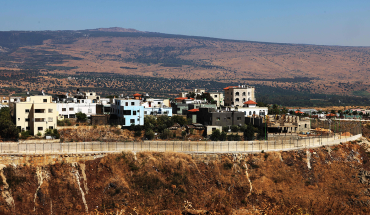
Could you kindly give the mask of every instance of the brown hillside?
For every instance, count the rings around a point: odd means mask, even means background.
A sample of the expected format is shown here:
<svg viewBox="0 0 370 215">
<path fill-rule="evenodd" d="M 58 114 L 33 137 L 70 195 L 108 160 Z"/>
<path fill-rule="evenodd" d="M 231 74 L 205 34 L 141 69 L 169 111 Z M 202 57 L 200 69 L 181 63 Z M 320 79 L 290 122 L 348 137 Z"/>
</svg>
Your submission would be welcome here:
<svg viewBox="0 0 370 215">
<path fill-rule="evenodd" d="M 369 184 L 370 162 L 367 146 L 355 142 L 330 147 L 295 151 L 251 154 L 224 154 L 211 161 L 203 156 L 196 159 L 188 155 L 171 153 L 123 153 L 76 164 L 60 163 L 39 167 L 28 165 L 14 167 L 10 165 L 1 171 L 2 176 L 1 191 L 4 198 L 0 198 L 0 214 L 83 214 L 87 211 L 91 214 L 134 214 L 183 214 L 227 214 L 368 214 L 370 202 Z"/>
<path fill-rule="evenodd" d="M 54 39 L 45 40 L 42 45 L 22 47 L 7 53 L 10 57 L 0 59 L 0 68 L 5 69 L 13 69 L 26 64 L 37 63 L 41 61 L 46 62 L 46 66 L 59 66 L 71 68 L 66 70 L 56 68 L 50 71 L 61 73 L 74 74 L 78 72 L 104 72 L 133 75 L 162 77 L 178 79 L 199 79 L 216 80 L 224 82 L 242 82 L 250 84 L 260 84 L 281 87 L 287 89 L 304 90 L 316 93 L 350 94 L 354 91 L 359 91 L 366 96 L 369 91 L 370 47 L 349 47 L 283 44 L 264 43 L 185 37 L 147 37 L 145 31 L 137 36 L 128 37 L 109 36 L 91 37 L 87 34 L 83 37 L 79 37 L 68 43 L 59 43 Z M 97 29 L 93 31 L 113 33 L 118 32 L 141 32 L 132 29 L 110 28 L 108 29 Z M 53 60 L 44 57 L 55 53 L 70 57 L 65 59 Z M 293 80 L 298 77 L 303 80 Z"/>
</svg>

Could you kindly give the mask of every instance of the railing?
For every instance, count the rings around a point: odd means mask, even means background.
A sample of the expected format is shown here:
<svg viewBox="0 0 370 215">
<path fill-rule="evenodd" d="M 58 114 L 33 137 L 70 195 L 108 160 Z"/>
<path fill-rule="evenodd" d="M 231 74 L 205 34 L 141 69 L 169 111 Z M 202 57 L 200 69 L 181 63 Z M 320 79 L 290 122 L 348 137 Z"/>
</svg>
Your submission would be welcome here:
<svg viewBox="0 0 370 215">
<path fill-rule="evenodd" d="M 132 151 L 153 151 L 158 152 L 211 153 L 244 153 L 267 151 L 283 151 L 308 148 L 312 148 L 343 143 L 349 141 L 354 141 L 362 137 L 362 127 L 360 123 L 344 125 L 342 124 L 333 123 L 321 126 L 331 128 L 330 133 L 321 133 L 321 135 L 311 136 L 283 135 L 285 134 L 274 135 L 275 140 L 261 141 L 154 141 L 132 142 L 114 142 L 111 140 L 104 140 L 101 142 L 74 142 L 64 143 L 48 142 L 44 143 L 0 142 L 0 153 L 42 154 L 57 153 L 65 154 L 66 153 L 82 153 L 109 152 Z"/>
<path fill-rule="evenodd" d="M 2 142 L 0 145 L 0 152 L 3 153 L 42 154 L 59 153 L 82 153 L 132 151 L 144 151 L 167 152 L 182 152 L 186 153 L 190 152 L 209 153 L 233 153 L 271 151 L 285 151 L 297 149 L 311 148 L 337 144 L 344 142 L 356 140 L 362 136 L 361 134 L 341 138 L 334 136 L 325 138 L 321 137 L 291 137 L 283 140 L 267 141 L 190 141 L 155 141 L 133 142 L 81 142 L 59 143 L 20 143 L 10 142 L 12 143 Z"/>
</svg>

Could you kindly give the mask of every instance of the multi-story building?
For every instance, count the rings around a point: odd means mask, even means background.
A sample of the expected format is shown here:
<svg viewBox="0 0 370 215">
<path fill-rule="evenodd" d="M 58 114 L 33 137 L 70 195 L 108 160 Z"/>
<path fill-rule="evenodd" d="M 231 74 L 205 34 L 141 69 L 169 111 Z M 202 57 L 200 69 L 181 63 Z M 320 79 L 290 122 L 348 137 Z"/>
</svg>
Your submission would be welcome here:
<svg viewBox="0 0 370 215">
<path fill-rule="evenodd" d="M 202 124 L 206 126 L 208 125 L 217 126 L 230 126 L 234 125 L 243 126 L 245 123 L 244 114 L 243 112 L 231 111 L 222 111 L 216 110 L 212 108 L 201 108 L 197 109 L 192 109 L 194 110 L 198 110 L 197 113 L 197 122 Z"/>
<path fill-rule="evenodd" d="M 62 118 L 66 119 L 67 118 L 76 118 L 76 114 L 80 112 L 85 114 L 89 117 L 92 115 L 96 115 L 96 103 L 92 103 L 91 99 L 78 99 L 76 103 L 57 103 L 57 109 L 59 113 L 59 117 Z"/>
<path fill-rule="evenodd" d="M 92 103 L 98 103 L 100 100 L 100 96 L 96 95 L 96 92 L 85 92 L 85 99 L 91 99 Z"/>
<path fill-rule="evenodd" d="M 133 124 L 136 125 L 144 125 L 144 106 L 141 106 L 141 100 L 125 99 L 115 99 L 115 101 L 111 106 L 111 115 L 115 115 L 117 119 L 119 124 L 123 126 L 129 126 Z"/>
<path fill-rule="evenodd" d="M 231 110 L 233 110 L 237 111 L 244 112 L 245 116 L 245 117 L 258 116 L 264 116 L 268 114 L 268 107 L 261 107 L 257 106 L 257 103 L 251 100 L 250 100 L 246 102 L 244 102 L 244 107 L 239 107 L 231 108 Z"/>
<path fill-rule="evenodd" d="M 171 117 L 172 115 L 172 108 L 170 107 L 161 107 L 163 108 L 157 107 L 153 107 L 149 108 L 144 108 L 144 116 L 149 115 L 166 115 Z"/>
<path fill-rule="evenodd" d="M 205 93 L 205 89 L 203 88 L 196 88 L 194 89 L 192 90 L 194 91 L 185 92 L 181 92 L 179 93 L 179 97 L 187 97 L 187 95 L 194 93 L 195 96 L 199 95 L 203 95 L 201 94 Z"/>
<path fill-rule="evenodd" d="M 219 91 L 215 92 L 209 92 L 211 98 L 213 98 L 213 100 L 217 102 L 217 107 L 223 106 L 224 104 L 224 96 L 223 92 L 218 92 Z"/>
<path fill-rule="evenodd" d="M 36 135 L 39 131 L 43 135 L 47 129 L 53 129 L 57 128 L 57 121 L 58 117 L 57 104 L 52 102 L 52 97 L 43 95 L 44 96 L 35 96 L 27 97 L 26 101 L 24 102 L 15 103 L 15 114 L 16 126 L 22 131 L 30 131 L 30 135 Z"/>
<path fill-rule="evenodd" d="M 233 107 L 239 106 L 243 106 L 244 102 L 249 101 L 249 100 L 256 101 L 255 94 L 255 88 L 250 86 L 242 85 L 238 85 L 240 86 L 231 86 L 224 88 L 225 95 L 224 105 L 227 106 L 235 106 Z"/>
</svg>

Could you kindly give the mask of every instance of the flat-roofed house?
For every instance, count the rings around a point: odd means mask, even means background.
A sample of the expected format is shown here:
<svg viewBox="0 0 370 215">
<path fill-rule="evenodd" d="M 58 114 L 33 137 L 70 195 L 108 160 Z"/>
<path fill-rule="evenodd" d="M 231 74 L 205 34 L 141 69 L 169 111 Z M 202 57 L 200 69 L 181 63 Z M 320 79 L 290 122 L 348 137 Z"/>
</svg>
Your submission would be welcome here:
<svg viewBox="0 0 370 215">
<path fill-rule="evenodd" d="M 52 102 L 52 96 L 41 95 L 39 96 L 33 96 L 27 97 L 25 102 L 15 103 L 15 114 L 16 126 L 22 131 L 30 131 L 30 135 L 36 135 L 39 131 L 43 135 L 47 129 L 53 129 L 57 128 L 57 121 L 58 117 L 57 104 Z"/>
</svg>

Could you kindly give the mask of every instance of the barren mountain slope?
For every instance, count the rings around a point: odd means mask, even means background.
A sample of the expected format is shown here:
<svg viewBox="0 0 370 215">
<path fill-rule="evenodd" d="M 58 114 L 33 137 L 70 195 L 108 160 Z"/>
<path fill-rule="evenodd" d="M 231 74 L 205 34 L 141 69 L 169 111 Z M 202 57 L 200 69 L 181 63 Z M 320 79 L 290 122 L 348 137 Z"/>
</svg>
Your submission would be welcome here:
<svg viewBox="0 0 370 215">
<path fill-rule="evenodd" d="M 220 39 L 141 32 L 130 29 L 124 31 L 119 29 L 112 28 L 76 32 L 53 32 L 54 36 L 49 38 L 45 36 L 42 45 L 36 45 L 22 46 L 0 55 L 0 67 L 12 69 L 17 68 L 31 68 L 46 69 L 50 71 L 72 74 L 76 72 L 111 72 L 121 74 L 133 74 L 143 76 L 152 76 L 179 79 L 199 79 L 216 80 L 224 82 L 241 82 L 251 84 L 260 84 L 281 87 L 287 89 L 303 90 L 316 93 L 327 93 L 350 94 L 354 91 L 364 92 L 370 90 L 368 81 L 370 68 L 369 60 L 370 54 L 370 47 L 350 47 L 280 44 L 225 40 Z"/>
</svg>

